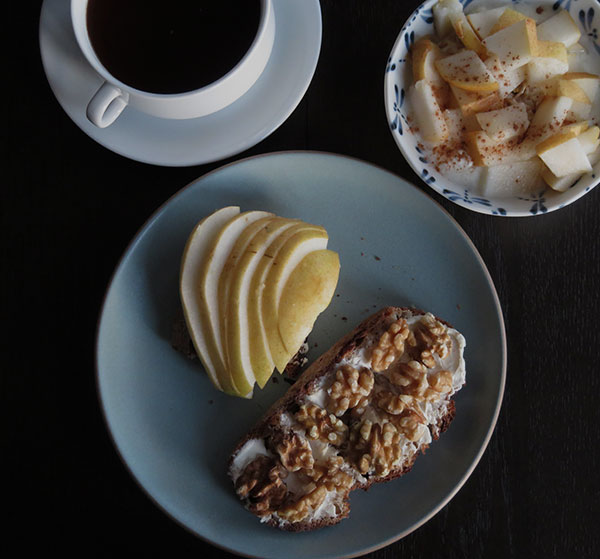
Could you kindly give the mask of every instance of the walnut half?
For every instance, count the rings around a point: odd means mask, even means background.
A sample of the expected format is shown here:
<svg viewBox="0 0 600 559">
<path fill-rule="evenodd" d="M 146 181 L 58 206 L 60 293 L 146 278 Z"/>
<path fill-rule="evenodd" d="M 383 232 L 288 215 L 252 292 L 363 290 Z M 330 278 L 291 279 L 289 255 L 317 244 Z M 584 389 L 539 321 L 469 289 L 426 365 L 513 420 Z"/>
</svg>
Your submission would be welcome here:
<svg viewBox="0 0 600 559">
<path fill-rule="evenodd" d="M 320 485 L 324 485 L 329 491 L 335 490 L 339 492 L 348 492 L 354 483 L 353 477 L 341 469 L 344 464 L 344 459 L 340 456 L 333 456 L 328 459 L 327 464 L 316 464 L 313 469 L 305 472 L 309 478 Z"/>
<path fill-rule="evenodd" d="M 398 358 L 404 354 L 406 342 L 410 345 L 414 345 L 414 338 L 405 319 L 401 318 L 390 325 L 388 329 L 381 337 L 377 345 L 372 351 L 371 364 L 373 371 L 380 372 L 386 370 Z"/>
<path fill-rule="evenodd" d="M 408 408 L 416 405 L 413 397 L 405 394 L 396 394 L 389 391 L 383 390 L 378 392 L 375 398 L 375 402 L 380 409 L 392 415 L 398 415 L 405 411 Z"/>
<path fill-rule="evenodd" d="M 295 501 L 277 510 L 277 514 L 282 518 L 293 523 L 302 521 L 324 501 L 327 494 L 327 488 L 323 485 L 317 487 L 314 483 L 310 488 L 309 492 Z"/>
<path fill-rule="evenodd" d="M 448 354 L 451 346 L 451 340 L 447 328 L 430 313 L 426 313 L 415 326 L 414 334 L 417 345 L 420 351 L 420 359 L 423 364 L 429 368 L 435 367 L 434 353 L 441 358 L 445 358 Z"/>
<path fill-rule="evenodd" d="M 423 364 L 415 360 L 404 363 L 399 363 L 388 373 L 388 377 L 391 383 L 400 389 L 402 393 L 421 399 L 428 387 L 427 373 Z"/>
<path fill-rule="evenodd" d="M 355 459 L 357 467 L 362 474 L 367 474 L 373 470 L 378 476 L 386 476 L 391 470 L 395 461 L 400 458 L 402 448 L 401 444 L 402 436 L 394 424 L 390 422 L 373 424 L 368 418 L 359 424 L 353 434 L 353 441 L 355 445 L 356 455 Z"/>
<path fill-rule="evenodd" d="M 337 446 L 341 445 L 346 439 L 348 428 L 342 421 L 333 414 L 329 414 L 326 410 L 312 403 L 306 403 L 301 406 L 299 410 L 295 415 L 296 420 L 305 428 L 307 437 L 314 440 L 319 440 Z"/>
<path fill-rule="evenodd" d="M 327 409 L 337 416 L 343 415 L 347 410 L 352 408 L 363 411 L 369 400 L 369 396 L 373 388 L 374 382 L 374 375 L 369 369 L 363 368 L 360 372 L 356 369 L 348 365 L 344 365 L 336 371 L 336 379 L 328 389 L 329 399 Z"/>
<path fill-rule="evenodd" d="M 274 459 L 264 455 L 259 455 L 247 465 L 235 483 L 236 491 L 240 497 L 248 500 L 248 507 L 250 511 L 260 516 L 264 516 L 276 510 L 284 501 L 287 495 L 287 489 L 282 479 L 288 473 Z"/>
<path fill-rule="evenodd" d="M 297 433 L 289 432 L 280 434 L 274 441 L 275 450 L 279 456 L 282 464 L 289 472 L 295 472 L 304 469 L 312 469 L 314 465 L 314 459 L 310 445 L 307 440 L 299 437 Z"/>
</svg>

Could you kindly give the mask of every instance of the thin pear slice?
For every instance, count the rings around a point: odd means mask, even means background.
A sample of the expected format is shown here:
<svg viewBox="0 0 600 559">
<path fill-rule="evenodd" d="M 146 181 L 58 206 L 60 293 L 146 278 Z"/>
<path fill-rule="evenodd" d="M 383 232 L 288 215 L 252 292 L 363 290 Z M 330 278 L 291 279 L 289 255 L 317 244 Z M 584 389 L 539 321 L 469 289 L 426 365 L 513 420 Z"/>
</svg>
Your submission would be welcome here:
<svg viewBox="0 0 600 559">
<path fill-rule="evenodd" d="M 442 55 L 438 46 L 427 37 L 423 37 L 415 42 L 411 50 L 413 80 L 415 83 L 423 79 L 427 80 L 431 84 L 436 87 L 443 88 L 447 85 L 437 71 L 435 67 L 435 60 L 439 59 Z"/>
<path fill-rule="evenodd" d="M 310 253 L 304 257 L 290 275 L 282 291 L 278 307 L 279 331 L 285 347 L 292 356 L 296 353 L 312 329 L 317 316 L 326 309 L 332 298 L 338 281 L 340 266 L 338 254 L 330 250 L 318 250 Z"/>
<path fill-rule="evenodd" d="M 247 226 L 256 221 L 270 215 L 268 212 L 258 211 L 248 211 L 240 214 L 228 222 L 211 245 L 209 256 L 205 263 L 201 278 L 201 296 L 206 310 L 207 322 L 212 331 L 221 361 L 225 366 L 220 372 L 219 380 L 224 391 L 229 394 L 248 397 L 252 394 L 240 392 L 235 385 L 231 376 L 226 368 L 226 357 L 223 351 L 223 345 L 221 337 L 221 318 L 219 313 L 218 296 L 218 290 L 219 280 L 226 261 L 238 237 Z"/>
<path fill-rule="evenodd" d="M 182 258 L 180 273 L 180 295 L 186 324 L 195 349 L 210 379 L 217 389 L 222 389 L 217 370 L 224 368 L 212 331 L 207 325 L 208 318 L 207 309 L 200 295 L 200 286 L 204 262 L 206 262 L 212 246 L 217 236 L 226 223 L 240 213 L 240 207 L 225 207 L 215 212 L 201 221 L 194 229 L 190 235 L 185 246 Z"/>
<path fill-rule="evenodd" d="M 453 27 L 457 36 L 466 48 L 474 51 L 483 59 L 487 57 L 487 52 L 483 44 L 471 25 L 464 13 L 458 14 L 451 14 L 450 17 Z"/>
<path fill-rule="evenodd" d="M 235 268 L 239 260 L 244 253 L 248 245 L 256 233 L 262 229 L 277 216 L 273 214 L 268 214 L 267 216 L 254 221 L 241 231 L 229 253 L 225 262 L 219 278 L 218 289 L 218 303 L 219 315 L 221 319 L 220 328 L 221 338 L 226 367 L 230 370 L 228 359 L 227 336 L 226 337 L 228 309 L 229 292 L 232 276 L 232 272 Z"/>
<path fill-rule="evenodd" d="M 316 230 L 326 235 L 325 228 L 301 222 L 284 231 L 274 239 L 265 251 L 257 265 L 251 280 L 248 299 L 248 319 L 250 354 L 260 361 L 271 363 L 270 368 L 261 368 L 255 374 L 257 383 L 262 389 L 271 375 L 274 363 L 262 314 L 262 299 L 268 273 L 281 247 L 293 236 L 299 232 L 307 230 Z"/>
<path fill-rule="evenodd" d="M 297 232 L 283 245 L 276 255 L 266 277 L 264 289 L 261 302 L 262 320 L 267 336 L 272 357 L 278 371 L 283 372 L 287 364 L 293 355 L 286 348 L 279 332 L 278 307 L 282 291 L 288 279 L 295 268 L 307 254 L 316 250 L 321 250 L 327 247 L 328 237 L 326 231 L 312 230 Z"/>
<path fill-rule="evenodd" d="M 260 379 L 259 385 L 261 389 L 274 370 L 274 364 L 258 323 L 249 320 L 249 305 L 250 289 L 255 272 L 263 256 L 273 241 L 284 232 L 300 222 L 296 220 L 281 218 L 275 218 L 256 233 L 250 241 L 231 272 L 227 312 L 227 357 L 229 369 L 236 385 L 242 389 L 249 390 L 256 380 Z"/>
</svg>

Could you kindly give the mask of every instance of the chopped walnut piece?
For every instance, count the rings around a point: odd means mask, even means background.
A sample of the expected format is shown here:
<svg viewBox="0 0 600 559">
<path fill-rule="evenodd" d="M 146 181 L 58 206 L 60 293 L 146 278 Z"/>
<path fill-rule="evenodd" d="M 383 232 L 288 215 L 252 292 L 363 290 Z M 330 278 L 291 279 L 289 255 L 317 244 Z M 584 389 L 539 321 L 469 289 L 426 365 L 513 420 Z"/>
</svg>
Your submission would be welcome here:
<svg viewBox="0 0 600 559">
<path fill-rule="evenodd" d="M 406 394 L 396 394 L 389 391 L 383 390 L 378 392 L 375 398 L 375 402 L 380 409 L 392 415 L 398 415 L 408 408 L 416 405 L 413 397 Z"/>
<path fill-rule="evenodd" d="M 289 432 L 279 436 L 275 442 L 275 450 L 279 456 L 282 464 L 288 471 L 293 472 L 303 469 L 311 469 L 314 464 L 314 460 L 311 448 L 308 441 L 298 436 L 296 433 Z"/>
<path fill-rule="evenodd" d="M 447 370 L 443 370 L 436 373 L 432 374 L 428 376 L 428 381 L 430 388 L 434 391 L 438 393 L 446 394 L 452 391 L 452 386 L 453 378 L 451 372 Z"/>
<path fill-rule="evenodd" d="M 329 492 L 334 490 L 343 492 L 350 489 L 354 483 L 352 476 L 341 469 L 344 463 L 344 459 L 340 456 L 331 456 L 326 464 L 316 464 L 314 468 L 305 472 L 308 477 L 320 485 L 324 485 Z"/>
<path fill-rule="evenodd" d="M 392 384 L 400 388 L 402 393 L 421 399 L 428 387 L 427 373 L 425 367 L 419 361 L 414 360 L 404 363 L 400 363 L 388 373 L 388 377 Z"/>
<path fill-rule="evenodd" d="M 402 436 L 395 425 L 391 422 L 379 423 L 374 424 L 368 419 L 360 423 L 353 432 L 351 439 L 355 446 L 355 461 L 360 473 L 366 474 L 374 470 L 376 475 L 385 476 L 390 472 L 393 467 L 394 462 L 400 458 L 402 450 Z"/>
<path fill-rule="evenodd" d="M 292 523 L 302 521 L 324 501 L 327 494 L 327 488 L 323 485 L 317 487 L 313 483 L 309 492 L 294 502 L 287 505 L 277 510 L 277 514 L 282 518 Z"/>
<path fill-rule="evenodd" d="M 288 473 L 273 458 L 263 455 L 259 455 L 247 465 L 235 483 L 236 491 L 241 498 L 248 499 L 248 507 L 250 511 L 260 516 L 264 516 L 274 511 L 283 503 L 287 495 L 287 489 L 282 479 Z"/>
<path fill-rule="evenodd" d="M 399 357 L 403 355 L 406 344 L 414 345 L 414 339 L 405 319 L 402 318 L 392 323 L 388 329 L 381 337 L 376 347 L 373 349 L 371 359 L 371 368 L 376 372 L 380 372 L 386 370 Z"/>
<path fill-rule="evenodd" d="M 328 390 L 329 399 L 327 408 L 337 416 L 343 415 L 348 409 L 357 408 L 364 411 L 364 409 L 369 402 L 368 398 L 372 390 L 374 382 L 374 378 L 373 374 L 369 369 L 363 368 L 360 372 L 356 369 L 348 365 L 344 365 L 336 371 L 336 379 Z"/>
<path fill-rule="evenodd" d="M 314 440 L 318 440 L 338 446 L 342 444 L 346 438 L 348 430 L 347 426 L 338 418 L 334 414 L 330 414 L 324 409 L 312 403 L 306 403 L 301 406 L 299 410 L 295 415 L 296 420 L 305 428 L 307 437 Z"/>
<path fill-rule="evenodd" d="M 409 441 L 414 442 L 420 439 L 423 435 L 426 428 L 425 424 L 425 418 L 417 410 L 411 409 L 398 418 L 394 420 L 394 423 Z"/>
<path fill-rule="evenodd" d="M 426 367 L 431 368 L 435 367 L 435 359 L 431 350 L 426 349 L 420 352 L 420 360 Z"/>
<path fill-rule="evenodd" d="M 423 364 L 429 368 L 435 367 L 435 360 L 433 354 L 435 353 L 441 358 L 445 358 L 449 353 L 451 344 L 451 340 L 446 327 L 434 317 L 431 313 L 426 313 L 415 326 L 414 333 L 417 344 L 417 347 L 420 352 L 420 359 Z"/>
</svg>

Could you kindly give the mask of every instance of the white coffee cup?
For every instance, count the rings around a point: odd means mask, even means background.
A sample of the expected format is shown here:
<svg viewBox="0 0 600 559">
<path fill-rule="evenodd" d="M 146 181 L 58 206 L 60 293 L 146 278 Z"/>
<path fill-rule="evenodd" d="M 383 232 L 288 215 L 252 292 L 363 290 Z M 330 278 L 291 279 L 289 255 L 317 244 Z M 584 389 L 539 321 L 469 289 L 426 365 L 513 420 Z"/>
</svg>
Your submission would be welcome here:
<svg viewBox="0 0 600 559">
<path fill-rule="evenodd" d="M 271 54 L 275 35 L 275 18 L 272 0 L 261 0 L 261 13 L 257 35 L 246 54 L 236 66 L 215 82 L 196 90 L 174 94 L 159 94 L 142 91 L 125 84 L 112 75 L 99 60 L 92 46 L 87 29 L 86 16 L 88 0 L 71 0 L 71 13 L 74 32 L 79 45 L 88 62 L 105 81 L 89 102 L 86 113 L 89 120 L 98 127 L 103 128 L 111 125 L 128 105 L 156 117 L 171 119 L 186 119 L 199 117 L 211 114 L 229 105 L 246 93 L 261 75 Z"/>
</svg>

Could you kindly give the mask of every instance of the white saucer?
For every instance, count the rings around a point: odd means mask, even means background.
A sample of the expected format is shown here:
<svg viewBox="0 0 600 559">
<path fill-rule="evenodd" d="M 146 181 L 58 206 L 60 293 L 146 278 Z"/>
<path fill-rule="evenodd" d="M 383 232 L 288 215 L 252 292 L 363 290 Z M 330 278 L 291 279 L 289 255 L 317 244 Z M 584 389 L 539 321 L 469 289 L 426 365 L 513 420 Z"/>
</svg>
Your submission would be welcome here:
<svg viewBox="0 0 600 559">
<path fill-rule="evenodd" d="M 51 88 L 66 113 L 90 137 L 109 149 L 128 158 L 147 163 L 169 166 L 189 166 L 213 162 L 239 153 L 255 145 L 276 130 L 289 116 L 299 103 L 307 89 L 314 73 L 320 52 L 322 24 L 319 0 L 274 0 L 276 31 L 272 54 L 262 75 L 251 89 L 233 104 L 218 112 L 208 116 L 190 120 L 169 120 L 153 117 L 128 107 L 114 124 L 104 129 L 97 128 L 88 121 L 85 114 L 86 105 L 102 82 L 102 78 L 91 68 L 78 47 L 71 25 L 69 0 L 44 0 L 40 18 L 40 46 L 43 65 Z"/>
</svg>

